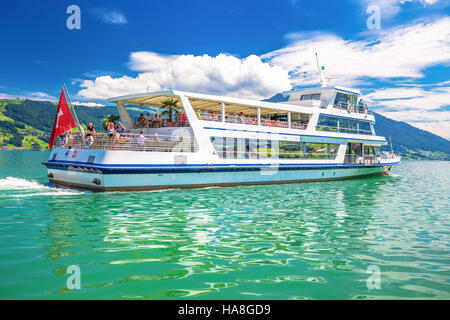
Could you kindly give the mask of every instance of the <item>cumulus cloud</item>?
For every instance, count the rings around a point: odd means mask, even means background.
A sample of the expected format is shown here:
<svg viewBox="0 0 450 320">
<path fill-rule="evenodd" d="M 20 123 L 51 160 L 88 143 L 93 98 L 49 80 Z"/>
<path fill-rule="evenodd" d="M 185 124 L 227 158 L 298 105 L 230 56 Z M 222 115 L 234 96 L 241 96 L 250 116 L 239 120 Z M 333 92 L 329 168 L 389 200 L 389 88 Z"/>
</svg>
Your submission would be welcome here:
<svg viewBox="0 0 450 320">
<path fill-rule="evenodd" d="M 130 55 L 130 68 L 140 73 L 135 77 L 126 76 L 117 78 L 109 76 L 98 77 L 94 80 L 86 80 L 81 85 L 84 89 L 79 91 L 78 96 L 90 99 L 105 99 L 110 97 L 132 93 L 159 90 L 167 88 L 171 88 L 188 91 L 193 91 L 258 99 L 268 97 L 281 91 L 289 90 L 291 87 L 287 71 L 278 66 L 272 66 L 264 62 L 258 57 L 254 55 L 241 59 L 229 55 L 221 54 L 215 57 L 207 55 L 198 56 L 190 55 L 163 55 L 153 52 L 135 52 Z"/>
<path fill-rule="evenodd" d="M 73 104 L 71 105 L 79 106 L 96 107 L 102 107 L 106 106 L 103 104 L 92 102 L 82 102 L 76 101 L 71 103 Z"/>
</svg>

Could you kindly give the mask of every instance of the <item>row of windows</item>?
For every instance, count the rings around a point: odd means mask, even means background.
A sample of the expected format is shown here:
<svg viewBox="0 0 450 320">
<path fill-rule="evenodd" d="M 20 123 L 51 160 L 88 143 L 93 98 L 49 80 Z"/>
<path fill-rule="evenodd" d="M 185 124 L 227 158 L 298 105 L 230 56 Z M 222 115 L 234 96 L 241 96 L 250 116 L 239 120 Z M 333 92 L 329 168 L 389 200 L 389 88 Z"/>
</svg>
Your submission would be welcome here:
<svg viewBox="0 0 450 320">
<path fill-rule="evenodd" d="M 307 95 L 302 95 L 300 100 L 320 100 L 321 94 L 305 94 Z"/>
<path fill-rule="evenodd" d="M 349 94 L 338 92 L 336 94 L 334 106 L 338 105 L 340 103 L 345 103 L 345 104 L 349 103 L 355 105 L 357 104 L 357 99 L 358 99 L 357 95 L 353 94 Z"/>
<path fill-rule="evenodd" d="M 255 139 L 216 137 L 210 137 L 216 151 L 220 158 L 237 159 L 267 159 L 271 158 L 276 159 L 335 159 L 340 144 L 330 144 L 308 143 L 293 141 L 285 141 L 262 139 Z"/>
<path fill-rule="evenodd" d="M 341 118 L 323 115 L 320 115 L 316 129 L 320 131 L 328 131 L 359 134 L 372 135 L 373 134 L 370 122 L 351 119 Z"/>
</svg>

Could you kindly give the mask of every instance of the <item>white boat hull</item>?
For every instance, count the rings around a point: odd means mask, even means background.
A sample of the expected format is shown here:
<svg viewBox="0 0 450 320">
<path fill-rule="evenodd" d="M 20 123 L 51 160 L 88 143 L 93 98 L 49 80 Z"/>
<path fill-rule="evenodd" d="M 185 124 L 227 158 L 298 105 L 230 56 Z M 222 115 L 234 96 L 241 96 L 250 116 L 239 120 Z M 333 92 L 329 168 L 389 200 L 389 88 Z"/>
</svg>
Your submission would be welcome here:
<svg viewBox="0 0 450 320">
<path fill-rule="evenodd" d="M 158 169 L 142 170 L 138 173 L 132 173 L 132 170 L 121 173 L 119 169 L 115 172 L 94 173 L 88 170 L 65 168 L 48 168 L 49 180 L 57 186 L 87 189 L 98 191 L 150 190 L 155 189 L 178 188 L 192 188 L 212 186 L 224 186 L 262 184 L 289 183 L 346 179 L 370 175 L 381 174 L 391 166 L 375 165 L 377 166 L 347 166 L 325 167 L 279 167 L 245 168 L 228 167 L 224 168 L 215 168 L 177 169 L 165 170 Z"/>
</svg>

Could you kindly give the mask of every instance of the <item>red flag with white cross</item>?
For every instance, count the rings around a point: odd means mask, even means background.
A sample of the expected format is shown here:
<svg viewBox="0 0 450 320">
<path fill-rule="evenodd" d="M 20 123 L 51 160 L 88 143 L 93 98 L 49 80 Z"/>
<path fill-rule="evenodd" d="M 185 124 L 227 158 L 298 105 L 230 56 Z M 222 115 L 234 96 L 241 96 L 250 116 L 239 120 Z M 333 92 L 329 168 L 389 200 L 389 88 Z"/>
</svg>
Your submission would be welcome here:
<svg viewBox="0 0 450 320">
<path fill-rule="evenodd" d="M 49 143 L 49 148 L 52 149 L 56 137 L 63 134 L 68 131 L 77 126 L 68 106 L 64 92 L 64 90 L 62 90 L 54 123 L 52 132 Z"/>
</svg>

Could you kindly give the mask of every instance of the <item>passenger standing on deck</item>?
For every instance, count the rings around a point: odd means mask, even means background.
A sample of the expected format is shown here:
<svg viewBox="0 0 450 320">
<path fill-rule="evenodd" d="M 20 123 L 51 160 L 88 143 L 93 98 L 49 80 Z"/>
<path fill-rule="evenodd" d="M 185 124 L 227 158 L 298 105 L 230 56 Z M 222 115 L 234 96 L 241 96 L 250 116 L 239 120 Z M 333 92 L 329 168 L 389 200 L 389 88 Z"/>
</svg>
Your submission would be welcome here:
<svg viewBox="0 0 450 320">
<path fill-rule="evenodd" d="M 162 127 L 163 120 L 159 114 L 155 114 L 154 123 L 155 123 L 155 127 L 160 128 Z"/>
<path fill-rule="evenodd" d="M 118 124 L 116 128 L 117 135 L 117 139 L 118 139 L 120 143 L 122 143 L 126 141 L 126 136 L 125 138 L 124 132 L 126 129 L 122 124 L 121 122 L 118 122 Z"/>
<path fill-rule="evenodd" d="M 117 134 L 117 133 L 114 126 L 114 122 L 109 122 L 107 129 L 107 131 L 108 137 L 113 139 L 112 147 L 114 148 L 116 140 L 118 139 Z"/>
<path fill-rule="evenodd" d="M 182 112 L 181 117 L 181 125 L 182 127 L 186 126 L 186 123 L 187 121 L 185 112 Z"/>
<path fill-rule="evenodd" d="M 88 127 L 87 128 L 87 132 L 86 136 L 85 145 L 86 148 L 90 148 L 94 142 L 94 140 L 93 136 L 95 132 L 95 130 L 92 123 L 89 123 Z"/>
<path fill-rule="evenodd" d="M 145 146 L 145 142 L 146 138 L 145 139 L 144 133 L 145 132 L 141 131 L 139 136 L 136 138 L 137 140 L 138 151 L 144 151 Z"/>
<path fill-rule="evenodd" d="M 108 135 L 110 138 L 114 136 L 115 130 L 114 126 L 114 122 L 109 122 L 107 127 L 107 131 Z"/>
<path fill-rule="evenodd" d="M 143 127 L 144 114 L 142 112 L 138 118 L 137 117 L 136 127 Z"/>
</svg>

